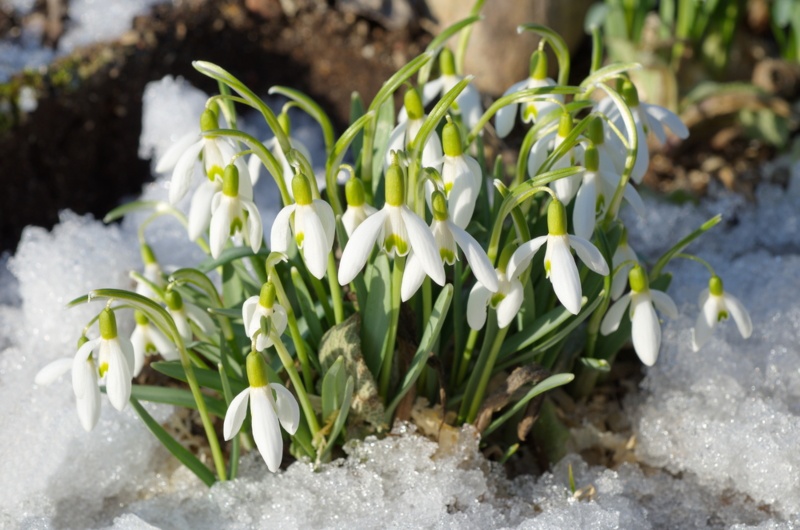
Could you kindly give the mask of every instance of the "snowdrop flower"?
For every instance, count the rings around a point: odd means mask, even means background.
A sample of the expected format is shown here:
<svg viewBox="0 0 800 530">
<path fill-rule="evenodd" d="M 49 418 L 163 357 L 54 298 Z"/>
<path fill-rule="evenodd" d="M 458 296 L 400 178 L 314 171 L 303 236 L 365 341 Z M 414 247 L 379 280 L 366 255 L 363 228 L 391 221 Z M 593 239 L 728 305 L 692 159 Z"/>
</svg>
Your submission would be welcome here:
<svg viewBox="0 0 800 530">
<path fill-rule="evenodd" d="M 423 104 L 427 105 L 437 97 L 443 96 L 462 80 L 463 76 L 456 75 L 454 55 L 451 50 L 445 47 L 439 54 L 441 75 L 438 79 L 430 81 L 423 86 Z M 479 93 L 471 82 L 464 89 L 456 98 L 453 105 L 462 117 L 463 122 L 470 130 L 476 125 L 483 112 Z"/>
<path fill-rule="evenodd" d="M 328 258 L 333 246 L 335 229 L 335 219 L 331 206 L 321 199 L 312 199 L 311 187 L 305 175 L 298 173 L 292 180 L 292 186 L 296 203 L 284 207 L 278 214 L 272 226 L 271 235 L 272 251 L 286 254 L 292 241 L 292 232 L 294 232 L 294 241 L 302 253 L 309 272 L 318 279 L 323 278 L 327 270 Z"/>
<path fill-rule="evenodd" d="M 194 241 L 203 235 L 209 228 L 213 214 L 213 200 L 217 193 L 223 191 L 223 177 L 216 177 L 212 180 L 205 180 L 196 190 L 191 200 L 188 218 L 188 233 L 190 240 Z M 242 163 L 241 158 L 237 158 L 233 164 L 239 172 L 239 196 L 243 199 L 249 201 L 253 200 L 251 178 L 246 165 Z"/>
<path fill-rule="evenodd" d="M 611 299 L 614 300 L 618 299 L 624 291 L 627 284 L 628 276 L 630 271 L 638 262 L 638 258 L 636 254 L 627 242 L 627 232 L 623 227 L 623 230 L 620 242 L 616 249 L 612 258 L 612 268 L 614 272 L 611 288 Z"/>
<path fill-rule="evenodd" d="M 570 247 L 574 248 L 580 259 L 593 271 L 604 276 L 609 274 L 608 266 L 602 255 L 596 247 L 584 238 L 567 234 L 566 210 L 559 200 L 553 199 L 548 207 L 548 235 L 538 237 L 521 245 L 510 258 L 507 272 L 512 276 L 527 268 L 534 255 L 542 245 L 546 245 L 544 260 L 544 269 L 553 286 L 554 291 L 558 299 L 570 313 L 577 315 L 581 309 L 582 291 L 578 270 L 574 259 L 570 251 Z"/>
<path fill-rule="evenodd" d="M 670 130 L 680 139 L 686 139 L 689 135 L 688 128 L 675 113 L 661 106 L 640 102 L 636 87 L 627 79 L 622 86 L 622 97 L 631 110 L 638 138 L 638 146 L 636 159 L 631 177 L 637 184 L 641 183 L 648 168 L 650 158 L 647 137 L 651 131 L 661 145 L 665 144 L 667 140 L 665 127 Z M 620 131 L 626 130 L 619 110 L 609 97 L 600 102 L 598 109 L 609 117 Z M 616 164 L 618 169 L 623 168 L 627 154 L 623 148 L 617 151 Z"/>
<path fill-rule="evenodd" d="M 286 310 L 279 304 L 275 303 L 276 291 L 274 285 L 270 282 L 266 282 L 261 289 L 260 296 L 254 296 L 247 299 L 243 304 L 242 311 L 246 335 L 252 340 L 257 331 L 261 330 L 261 318 L 267 318 L 270 326 L 267 334 L 257 334 L 255 350 L 262 351 L 274 345 L 270 334 L 274 330 L 279 337 L 285 331 L 288 321 Z"/>
<path fill-rule="evenodd" d="M 209 241 L 212 257 L 217 258 L 221 253 L 225 244 L 232 234 L 242 233 L 245 242 L 248 243 L 254 253 L 260 249 L 263 239 L 263 232 L 262 223 L 259 211 L 253 202 L 239 194 L 239 170 L 235 165 L 229 164 L 225 170 L 222 190 L 214 195 L 211 205 L 211 216 Z"/>
<path fill-rule="evenodd" d="M 431 227 L 442 261 L 448 265 L 453 265 L 458 258 L 456 246 L 461 248 L 478 281 L 484 288 L 493 293 L 497 291 L 498 287 L 497 275 L 485 252 L 473 237 L 449 219 L 445 197 L 441 191 L 434 191 L 432 200 L 433 220 Z M 420 287 L 425 277 L 425 273 L 416 254 L 411 251 L 402 280 L 401 289 L 401 301 L 407 301 Z"/>
<path fill-rule="evenodd" d="M 565 111 L 561 116 L 558 129 L 543 136 L 536 141 L 531 148 L 528 161 L 528 174 L 532 178 L 537 175 L 548 156 L 563 143 L 564 139 L 569 135 L 573 127 L 572 116 Z M 549 183 L 561 203 L 568 204 L 576 194 L 581 184 L 581 174 L 575 174 Z M 580 144 L 575 144 L 561 157 L 552 164 L 550 170 L 557 170 L 577 165 L 577 161 L 583 158 L 583 149 Z"/>
<path fill-rule="evenodd" d="M 277 138 L 273 137 L 262 142 L 267 149 L 272 153 L 280 164 L 282 170 L 284 181 L 292 197 L 292 187 L 291 182 L 294 175 L 294 171 L 286 155 L 281 148 Z M 298 140 L 291 137 L 291 122 L 288 114 L 284 111 L 276 117 L 283 131 L 289 138 L 289 142 L 291 147 L 296 150 L 310 162 L 312 160 L 310 152 L 306 146 Z M 254 154 L 249 156 L 247 164 L 253 185 L 257 184 L 263 165 L 257 155 Z M 324 180 L 320 183 L 324 188 Z"/>
<path fill-rule="evenodd" d="M 156 286 L 162 289 L 167 285 L 164 278 L 163 272 L 155 256 L 151 247 L 145 243 L 140 244 L 141 255 L 144 266 L 144 278 Z M 144 282 L 137 282 L 135 292 L 140 295 L 149 298 L 153 300 L 160 301 L 160 299 L 153 290 L 151 286 Z"/>
<path fill-rule="evenodd" d="M 235 148 L 227 138 L 219 136 L 203 136 L 202 132 L 219 129 L 218 118 L 214 111 L 206 109 L 201 116 L 200 123 L 201 134 L 191 133 L 178 140 L 164 155 L 158 163 L 155 170 L 160 173 L 173 169 L 169 192 L 170 203 L 175 204 L 184 196 L 190 187 L 197 157 L 202 155 L 203 167 L 206 175 L 211 183 L 217 180 L 222 180 L 224 169 L 231 161 L 236 154 Z M 249 179 L 242 179 L 241 184 L 243 188 L 240 193 L 252 199 L 252 184 Z M 209 195 L 207 190 L 209 182 L 195 194 L 200 194 L 201 198 Z M 242 167 L 246 167 L 243 161 L 237 163 Z"/>
<path fill-rule="evenodd" d="M 472 218 L 479 193 L 483 183 L 483 178 L 480 166 L 474 158 L 464 154 L 460 132 L 455 124 L 448 122 L 444 127 L 442 136 L 445 155 L 443 159 L 441 174 L 448 205 L 449 215 L 457 226 L 461 228 L 466 228 Z M 431 197 L 435 186 L 428 180 L 425 184 L 429 208 L 431 205 Z"/>
<path fill-rule="evenodd" d="M 390 257 L 405 256 L 412 250 L 419 260 L 422 268 L 437 284 L 444 285 L 445 277 L 443 265 L 435 239 L 425 222 L 416 215 L 404 204 L 405 188 L 402 171 L 399 166 L 394 164 L 386 171 L 385 182 L 385 205 L 381 210 L 370 216 L 357 227 L 343 251 L 338 273 L 338 280 L 341 285 L 349 284 L 364 266 L 374 245 L 379 241 L 382 248 Z"/>
<path fill-rule="evenodd" d="M 346 210 L 342 216 L 342 222 L 348 237 L 351 237 L 356 228 L 369 216 L 377 212 L 374 207 L 366 203 L 364 187 L 360 179 L 353 177 L 345 184 L 345 192 L 347 204 Z"/>
<path fill-rule="evenodd" d="M 118 336 L 114 312 L 107 308 L 101 312 L 99 318 L 100 338 L 89 340 L 82 336 L 78 343 L 78 349 L 74 359 L 59 359 L 45 366 L 36 376 L 35 381 L 38 386 L 51 383 L 71 368 L 73 389 L 76 398 L 77 410 L 81 424 L 87 432 L 92 430 L 98 421 L 100 412 L 100 394 L 99 383 L 104 379 L 107 394 L 112 405 L 117 410 L 123 410 L 130 399 L 132 373 L 134 369 L 134 352 L 130 341 Z"/>
<path fill-rule="evenodd" d="M 586 239 L 590 239 L 595 229 L 596 218 L 605 215 L 620 182 L 620 176 L 601 170 L 598 150 L 593 146 L 589 146 L 584 151 L 584 164 L 585 170 L 582 175 L 582 184 L 577 193 L 575 206 L 573 212 L 573 222 L 575 234 Z M 643 217 L 645 210 L 644 203 L 635 188 L 628 181 L 623 193 L 623 198 L 633 207 L 637 214 Z"/>
<path fill-rule="evenodd" d="M 491 305 L 496 311 L 498 327 L 502 329 L 510 325 L 519 311 L 524 297 L 524 288 L 518 276 L 525 270 L 518 267 L 513 274 L 507 274 L 507 269 L 510 257 L 515 250 L 514 245 L 509 245 L 504 250 L 498 262 L 498 266 L 495 270 L 497 278 L 497 290 L 493 291 L 479 281 L 475 285 L 469 295 L 466 314 L 468 324 L 472 330 L 479 330 L 484 326 L 487 316 L 487 307 Z"/>
<path fill-rule="evenodd" d="M 138 376 L 144 366 L 144 362 L 146 355 L 154 353 L 160 353 L 165 360 L 170 361 L 179 360 L 180 357 L 174 344 L 155 326 L 151 324 L 147 316 L 143 313 L 137 310 L 134 314 L 136 325 L 130 339 L 133 348 L 134 356 L 134 361 L 133 377 Z"/>
<path fill-rule="evenodd" d="M 732 316 L 742 337 L 746 339 L 752 335 L 752 321 L 747 311 L 738 299 L 724 291 L 722 280 L 715 275 L 710 278 L 709 287 L 701 292 L 699 299 L 701 311 L 692 334 L 692 349 L 697 352 L 710 338 L 718 322 L 725 320 Z"/>
<path fill-rule="evenodd" d="M 258 352 L 252 351 L 247 358 L 246 367 L 249 386 L 235 397 L 231 402 L 224 420 L 223 433 L 225 440 L 230 440 L 239 432 L 246 416 L 249 400 L 252 423 L 253 438 L 260 453 L 270 471 L 275 472 L 279 469 L 283 454 L 283 441 L 280 429 L 280 424 L 292 436 L 299 426 L 299 406 L 294 396 L 282 385 L 268 382 L 263 360 Z"/>
<path fill-rule="evenodd" d="M 166 293 L 165 298 L 167 309 L 174 321 L 177 329 L 180 335 L 184 341 L 191 341 L 193 334 L 191 324 L 193 323 L 202 333 L 207 334 L 213 331 L 214 327 L 214 323 L 209 314 L 194 304 L 184 302 L 181 296 L 177 291 L 171 290 Z"/>
<path fill-rule="evenodd" d="M 676 318 L 678 314 L 677 306 L 665 292 L 649 289 L 647 276 L 642 267 L 637 264 L 631 270 L 629 274 L 629 282 L 632 290 L 623 296 L 612 305 L 601 322 L 600 333 L 606 335 L 612 333 L 618 329 L 626 308 L 630 305 L 629 314 L 632 326 L 632 340 L 634 349 L 642 362 L 647 366 L 651 366 L 655 364 L 659 352 L 661 339 L 661 325 L 654 309 L 657 308 L 671 318 Z"/>
<path fill-rule="evenodd" d="M 405 114 L 401 113 L 399 117 L 399 123 L 391 132 L 385 157 L 385 167 L 389 167 L 393 163 L 392 153 L 396 151 L 402 151 L 407 149 L 409 144 L 413 141 L 423 124 L 427 115 L 424 112 L 424 106 L 416 89 L 410 87 L 406 92 L 404 98 L 404 106 Z M 441 164 L 442 158 L 441 144 L 437 133 L 433 132 L 428 138 L 424 146 L 422 154 L 422 167 L 432 167 L 438 170 Z"/>
<path fill-rule="evenodd" d="M 514 104 L 503 107 L 497 112 L 495 123 L 498 137 L 502 138 L 508 135 L 513 128 L 518 105 L 521 120 L 525 123 L 535 122 L 539 117 L 544 116 L 557 108 L 558 104 L 551 100 L 563 101 L 563 95 L 555 94 L 537 96 L 531 101 L 519 104 Z M 541 50 L 537 50 L 532 54 L 530 64 L 530 74 L 529 78 L 514 84 L 502 95 L 505 96 L 528 89 L 556 86 L 555 81 L 547 76 L 547 61 L 545 53 Z"/>
</svg>

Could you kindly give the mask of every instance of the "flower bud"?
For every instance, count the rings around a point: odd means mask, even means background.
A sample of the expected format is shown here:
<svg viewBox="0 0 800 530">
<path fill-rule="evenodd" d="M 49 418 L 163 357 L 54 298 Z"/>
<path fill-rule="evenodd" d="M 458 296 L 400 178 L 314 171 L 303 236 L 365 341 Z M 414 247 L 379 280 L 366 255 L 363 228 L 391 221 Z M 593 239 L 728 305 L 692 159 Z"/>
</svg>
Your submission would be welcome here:
<svg viewBox="0 0 800 530">
<path fill-rule="evenodd" d="M 423 118 L 424 114 L 424 106 L 418 92 L 414 87 L 410 87 L 406 92 L 404 96 L 404 104 L 409 120 L 418 120 Z"/>
</svg>

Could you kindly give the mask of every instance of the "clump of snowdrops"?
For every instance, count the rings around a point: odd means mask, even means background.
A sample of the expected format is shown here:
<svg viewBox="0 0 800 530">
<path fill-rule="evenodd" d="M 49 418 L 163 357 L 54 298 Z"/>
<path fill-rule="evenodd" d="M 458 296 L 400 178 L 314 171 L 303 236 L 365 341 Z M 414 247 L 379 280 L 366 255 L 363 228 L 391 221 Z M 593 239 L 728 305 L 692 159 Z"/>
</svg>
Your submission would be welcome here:
<svg viewBox="0 0 800 530">
<path fill-rule="evenodd" d="M 130 404 L 164 445 L 207 484 L 236 477 L 240 451 L 257 448 L 271 472 L 280 468 L 286 441 L 293 456 L 317 463 L 330 459 L 335 448 L 349 439 L 388 431 L 395 419 L 408 419 L 412 407 L 436 407 L 451 426 L 474 423 L 482 434 L 510 448 L 528 433 L 531 416 L 553 416 L 552 407 L 542 407 L 541 393 L 569 382 L 575 395 L 586 396 L 628 341 L 648 367 L 657 361 L 661 331 L 658 313 L 671 318 L 678 312 L 665 290 L 670 280 L 663 267 L 676 256 L 694 259 L 709 268 L 709 289 L 703 293 L 693 346 L 703 346 L 716 323 L 732 315 L 745 338 L 752 329 L 747 314 L 704 260 L 681 251 L 720 220 L 715 217 L 680 241 L 651 266 L 641 261 L 627 242 L 625 226 L 618 216 L 621 207 L 644 209 L 636 188 L 648 165 L 647 135 L 664 142 L 667 128 L 682 139 L 688 132 L 677 116 L 663 108 L 642 102 L 626 76 L 633 63 L 598 67 L 578 86 L 567 86 L 570 62 L 563 40 L 547 28 L 528 24 L 518 29 L 538 33 L 543 43 L 530 59 L 530 77 L 517 83 L 487 109 L 461 68 L 472 17 L 451 27 L 387 81 L 369 105 L 354 95 L 351 125 L 337 138 L 327 116 L 312 99 L 288 87 L 271 89 L 290 101 L 277 115 L 247 87 L 218 65 L 197 61 L 194 68 L 220 83 L 221 92 L 208 100 L 196 133 L 178 142 L 158 163 L 157 171 L 172 171 L 168 204 L 132 203 L 110 213 L 108 220 L 142 208 L 154 211 L 139 231 L 143 269 L 131 273 L 136 290 L 97 289 L 71 303 L 104 302 L 100 312 L 82 331 L 75 356 L 46 366 L 36 380 L 45 384 L 70 368 L 80 422 L 88 432 L 98 421 L 103 391 L 118 411 Z M 165 215 L 177 217 L 208 257 L 195 267 L 164 273 L 169 256 L 155 256 L 143 230 Z M 213 470 L 171 436 L 141 405 L 144 400 L 197 409 L 210 447 Z M 315 178 L 307 150 L 292 138 L 287 107 L 298 107 L 318 121 L 326 141 L 324 187 Z M 253 185 L 258 177 L 275 179 L 284 205 L 271 227 L 265 227 L 253 202 Z M 507 136 L 515 128 L 526 133 L 515 165 L 486 158 L 484 136 Z M 252 107 L 262 114 L 275 138 L 265 143 L 236 128 L 237 108 Z M 166 387 L 131 383 L 143 369 L 155 370 L 175 381 Z M 547 44 L 558 58 L 558 80 L 548 78 Z M 117 333 L 118 319 L 136 321 L 131 338 Z M 461 31 L 462 37 L 455 55 L 442 44 Z M 173 205 L 192 192 L 188 216 Z M 264 248 L 264 231 L 270 230 L 271 249 Z M 404 102 L 398 113 L 394 101 L 398 90 Z"/>
</svg>

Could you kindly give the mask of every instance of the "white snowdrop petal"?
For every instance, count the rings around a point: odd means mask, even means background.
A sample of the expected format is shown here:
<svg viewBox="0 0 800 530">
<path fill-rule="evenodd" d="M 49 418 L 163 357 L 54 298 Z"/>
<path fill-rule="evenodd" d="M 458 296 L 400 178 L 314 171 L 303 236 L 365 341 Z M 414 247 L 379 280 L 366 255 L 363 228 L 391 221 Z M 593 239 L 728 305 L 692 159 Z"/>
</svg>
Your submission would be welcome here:
<svg viewBox="0 0 800 530">
<path fill-rule="evenodd" d="M 171 145 L 159 160 L 154 170 L 157 173 L 163 173 L 175 168 L 182 154 L 188 150 L 193 144 L 201 142 L 200 136 L 195 130 L 184 135 Z"/>
<path fill-rule="evenodd" d="M 638 114 L 634 113 L 636 127 L 638 138 L 638 145 L 637 154 L 633 170 L 631 174 L 631 178 L 635 183 L 640 184 L 642 181 L 646 173 L 649 166 L 649 149 L 647 145 L 647 135 L 644 130 L 641 122 L 638 118 Z"/>
<path fill-rule="evenodd" d="M 433 281 L 439 285 L 444 285 L 445 281 L 445 276 L 444 269 L 440 254 L 433 235 L 428 226 L 406 206 L 402 206 L 400 212 L 407 231 L 410 245 L 420 261 L 423 269 Z"/>
<path fill-rule="evenodd" d="M 659 352 L 661 337 L 661 330 L 659 321 L 649 297 L 645 296 L 634 296 L 631 301 L 632 340 L 634 349 L 642 362 L 647 366 L 654 366 Z"/>
<path fill-rule="evenodd" d="M 246 416 L 250 392 L 250 386 L 235 396 L 228 407 L 225 417 L 223 427 L 223 435 L 225 440 L 231 440 L 240 430 Z"/>
<path fill-rule="evenodd" d="M 263 226 L 261 217 L 258 209 L 255 204 L 247 200 L 241 200 L 241 205 L 248 214 L 247 221 L 247 238 L 251 249 L 255 254 L 259 251 L 263 242 Z"/>
<path fill-rule="evenodd" d="M 382 229 L 388 213 L 385 208 L 369 217 L 359 225 L 346 245 L 339 265 L 338 280 L 341 285 L 349 284 L 363 268 Z"/>
<path fill-rule="evenodd" d="M 250 399 L 253 436 L 260 454 L 265 461 L 270 471 L 275 473 L 279 468 L 283 451 L 283 443 L 278 418 L 271 402 L 267 395 L 268 387 L 252 388 Z"/>
<path fill-rule="evenodd" d="M 596 181 L 594 173 L 588 172 L 583 176 L 583 184 L 577 192 L 573 213 L 573 228 L 576 235 L 582 238 L 587 239 L 591 238 L 595 227 L 597 198 L 596 185 Z"/>
<path fill-rule="evenodd" d="M 651 118 L 645 111 L 643 118 L 646 119 L 649 131 L 653 133 L 657 140 L 659 145 L 664 145 L 667 140 L 666 134 L 662 125 L 658 120 Z"/>
<path fill-rule="evenodd" d="M 564 236 L 550 236 L 548 243 L 548 252 L 550 256 L 550 279 L 555 293 L 558 299 L 570 313 L 577 315 L 580 310 L 582 293 L 579 274 L 575 262 L 569 249 L 569 245 Z"/>
<path fill-rule="evenodd" d="M 292 239 L 292 235 L 290 225 L 291 214 L 295 211 L 297 205 L 291 204 L 281 209 L 273 222 L 271 230 L 270 239 L 271 250 L 277 252 L 286 253 L 291 245 Z"/>
<path fill-rule="evenodd" d="M 575 249 L 578 256 L 589 268 L 600 275 L 605 276 L 609 274 L 609 268 L 605 259 L 598 249 L 590 242 L 583 238 L 576 236 L 568 236 L 570 246 Z"/>
<path fill-rule="evenodd" d="M 408 121 L 400 121 L 396 127 L 391 132 L 387 146 L 387 150 L 384 159 L 384 169 L 388 168 L 392 162 L 392 151 L 401 151 L 405 150 L 405 144 L 406 132 L 408 125 Z"/>
<path fill-rule="evenodd" d="M 714 328 L 708 323 L 704 313 L 701 311 L 696 320 L 696 324 L 692 331 L 692 347 L 693 351 L 697 352 L 707 343 L 711 336 Z"/>
<path fill-rule="evenodd" d="M 556 132 L 550 132 L 535 142 L 531 148 L 528 158 L 528 163 L 527 167 L 529 177 L 533 178 L 537 175 L 544 162 L 548 156 L 554 140 L 556 136 Z"/>
<path fill-rule="evenodd" d="M 312 207 L 317 214 L 323 227 L 326 240 L 326 246 L 329 252 L 332 248 L 334 243 L 336 222 L 334 213 L 331 206 L 326 202 L 316 198 L 313 202 Z"/>
<path fill-rule="evenodd" d="M 80 422 L 85 431 L 90 432 L 96 425 L 99 419 L 101 404 L 101 395 L 97 379 L 97 372 L 92 368 L 88 374 L 90 387 L 86 393 L 76 399 L 77 411 Z"/>
<path fill-rule="evenodd" d="M 448 212 L 449 216 L 456 225 L 462 228 L 466 228 L 472 218 L 477 200 L 479 189 L 474 186 L 474 181 L 471 175 L 465 174 L 460 174 L 454 181 L 448 195 Z M 465 163 L 464 167 L 467 167 Z"/>
<path fill-rule="evenodd" d="M 614 303 L 612 304 L 601 322 L 600 333 L 605 336 L 614 332 L 618 329 L 625 311 L 629 304 L 630 303 L 631 293 L 627 293 Z"/>
<path fill-rule="evenodd" d="M 94 391 L 93 386 L 96 386 L 96 367 L 93 361 L 86 361 L 93 349 L 99 345 L 100 339 L 96 338 L 85 343 L 78 350 L 74 358 L 72 368 L 72 378 L 73 390 L 76 397 L 80 399 L 89 391 Z"/>
<path fill-rule="evenodd" d="M 671 111 L 661 106 L 652 104 L 640 103 L 640 106 L 643 106 L 646 112 L 657 121 L 663 124 L 672 131 L 675 135 L 681 139 L 686 139 L 689 135 L 689 130 L 680 118 L 680 117 Z"/>
<path fill-rule="evenodd" d="M 132 373 L 134 377 L 138 376 L 144 365 L 147 343 L 151 326 L 148 323 L 143 326 L 137 324 L 130 338 L 134 353 L 134 368 Z"/>
<path fill-rule="evenodd" d="M 459 106 L 464 124 L 470 129 L 474 128 L 477 124 L 483 112 L 480 96 L 476 88 L 470 82 L 456 99 Z"/>
<path fill-rule="evenodd" d="M 623 197 L 634 210 L 639 217 L 644 217 L 646 210 L 644 203 L 640 195 L 634 186 L 628 183 L 625 188 Z"/>
<path fill-rule="evenodd" d="M 516 115 L 517 114 L 518 104 L 512 104 L 499 109 L 495 117 L 495 126 L 498 137 L 502 138 L 508 135 L 513 128 Z M 528 80 L 526 79 L 514 84 L 506 90 L 503 96 L 509 95 L 527 88 L 528 84 Z"/>
<path fill-rule="evenodd" d="M 252 296 L 245 300 L 242 307 L 243 324 L 244 324 L 246 334 L 250 339 L 255 331 L 252 322 L 258 305 L 259 297 L 257 296 Z"/>
<path fill-rule="evenodd" d="M 106 373 L 106 390 L 109 400 L 114 408 L 120 411 L 124 409 L 130 399 L 132 374 L 127 360 L 120 347 L 110 342 L 109 346 L 108 369 Z"/>
<path fill-rule="evenodd" d="M 210 226 L 209 244 L 213 258 L 218 258 L 230 236 L 230 227 L 233 217 L 230 205 L 230 201 L 225 197 L 221 197 L 219 204 L 212 215 Z M 221 193 L 216 196 L 222 195 Z"/>
<path fill-rule="evenodd" d="M 737 298 L 727 293 L 723 294 L 725 304 L 733 319 L 737 326 L 742 337 L 746 339 L 750 337 L 753 331 L 751 318 L 748 312 Z"/>
<path fill-rule="evenodd" d="M 49 385 L 71 369 L 74 361 L 73 358 L 60 358 L 44 366 L 36 375 L 34 380 L 35 384 L 40 386 Z"/>
<path fill-rule="evenodd" d="M 413 251 L 409 253 L 402 279 L 401 288 L 401 300 L 404 302 L 409 300 L 417 291 L 422 284 L 426 276 L 420 261 Z"/>
<path fill-rule="evenodd" d="M 656 290 L 650 290 L 650 294 L 652 298 L 653 303 L 656 308 L 667 316 L 672 319 L 678 318 L 679 314 L 678 309 L 671 297 L 664 292 Z"/>
<path fill-rule="evenodd" d="M 283 334 L 288 324 L 288 316 L 285 308 L 279 304 L 276 303 L 273 307 L 273 312 L 271 317 L 272 325 L 276 332 L 278 336 Z"/>
<path fill-rule="evenodd" d="M 515 278 L 527 268 L 538 249 L 548 241 L 548 235 L 537 237 L 519 246 L 512 255 L 507 266 L 507 276 L 510 278 Z"/>
<path fill-rule="evenodd" d="M 314 209 L 310 207 L 298 207 L 297 216 L 303 208 L 304 239 L 303 248 L 303 255 L 309 271 L 316 278 L 321 279 L 324 277 L 327 267 L 328 257 L 330 250 L 325 230 L 319 217 Z"/>
<path fill-rule="evenodd" d="M 162 356 L 165 360 L 170 361 L 179 360 L 180 356 L 174 344 L 155 326 L 151 326 L 149 331 L 151 340 L 156 349 Z"/>
<path fill-rule="evenodd" d="M 423 105 L 427 106 L 431 102 L 438 96 L 443 92 L 444 82 L 443 76 L 438 78 L 430 81 L 425 84 L 422 89 L 422 97 Z"/>
<path fill-rule="evenodd" d="M 498 291 L 498 280 L 496 272 L 488 258 L 487 254 L 476 240 L 468 233 L 457 226 L 452 221 L 448 221 L 448 226 L 457 244 L 462 250 L 477 280 L 486 287 L 489 291 L 494 292 Z"/>
<path fill-rule="evenodd" d="M 195 164 L 199 155 L 203 148 L 203 141 L 200 140 L 186 149 L 178 160 L 174 168 L 170 182 L 169 193 L 169 200 L 172 205 L 176 204 L 186 193 L 191 185 L 192 178 Z"/>
<path fill-rule="evenodd" d="M 466 313 L 468 325 L 474 330 L 479 330 L 484 326 L 487 314 L 487 307 L 492 294 L 488 289 L 479 283 L 476 283 L 469 294 Z"/>
<path fill-rule="evenodd" d="M 191 303 L 185 303 L 184 306 L 189 319 L 194 322 L 203 333 L 208 334 L 212 332 L 215 328 L 214 321 L 207 311 L 198 306 Z"/>
<path fill-rule="evenodd" d="M 211 205 L 214 195 L 222 189 L 217 183 L 205 180 L 196 190 L 191 200 L 188 221 L 188 232 L 189 238 L 193 241 L 201 237 L 209 226 L 211 218 Z"/>
<path fill-rule="evenodd" d="M 280 423 L 287 432 L 291 435 L 295 434 L 299 425 L 300 415 L 299 405 L 293 394 L 283 386 L 279 384 L 270 384 L 269 387 L 275 392 L 276 402 L 276 410 Z"/>
<path fill-rule="evenodd" d="M 263 165 L 261 161 L 257 155 L 253 154 L 248 157 L 247 162 L 248 170 L 251 180 L 252 184 L 255 185 L 259 179 L 262 169 Z"/>
<path fill-rule="evenodd" d="M 496 311 L 498 323 L 498 327 L 502 329 L 509 326 L 513 321 L 520 309 L 524 296 L 524 290 L 520 281 L 515 279 L 510 282 L 511 286 L 509 291 L 497 306 Z"/>
</svg>

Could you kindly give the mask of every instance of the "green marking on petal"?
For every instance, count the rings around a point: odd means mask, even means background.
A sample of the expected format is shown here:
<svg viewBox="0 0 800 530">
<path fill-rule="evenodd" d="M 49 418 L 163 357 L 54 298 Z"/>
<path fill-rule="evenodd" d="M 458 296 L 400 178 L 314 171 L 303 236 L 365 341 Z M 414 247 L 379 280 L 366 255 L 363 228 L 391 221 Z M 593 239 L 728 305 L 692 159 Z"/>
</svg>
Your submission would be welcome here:
<svg viewBox="0 0 800 530">
<path fill-rule="evenodd" d="M 396 252 L 396 254 L 401 256 L 407 254 L 409 249 L 407 242 L 396 234 L 391 234 L 384 240 L 384 250 L 388 253 Z"/>
<path fill-rule="evenodd" d="M 444 262 L 448 264 L 452 264 L 456 261 L 456 257 L 454 252 L 448 249 L 440 248 L 439 253 L 440 251 L 440 256 Z"/>
<path fill-rule="evenodd" d="M 505 297 L 506 296 L 504 293 L 498 292 L 492 295 L 490 299 L 490 303 L 491 307 L 496 308 L 499 304 Z"/>
<path fill-rule="evenodd" d="M 238 216 L 232 220 L 230 227 L 230 235 L 232 236 L 238 232 L 243 230 L 243 222 Z"/>
<path fill-rule="evenodd" d="M 526 122 L 534 121 L 538 116 L 538 111 L 536 107 L 533 103 L 527 103 L 524 108 L 523 115 L 523 121 Z"/>
<path fill-rule="evenodd" d="M 721 311 L 718 313 L 717 320 L 719 322 L 721 322 L 728 319 L 729 317 L 729 315 L 727 311 Z"/>
<path fill-rule="evenodd" d="M 299 232 L 295 234 L 295 240 L 298 247 L 298 248 L 302 248 L 304 241 L 304 234 L 303 232 Z"/>
<path fill-rule="evenodd" d="M 104 376 L 108 370 L 109 366 L 107 362 L 103 362 L 98 368 L 98 370 L 100 378 L 104 377 Z"/>
</svg>

